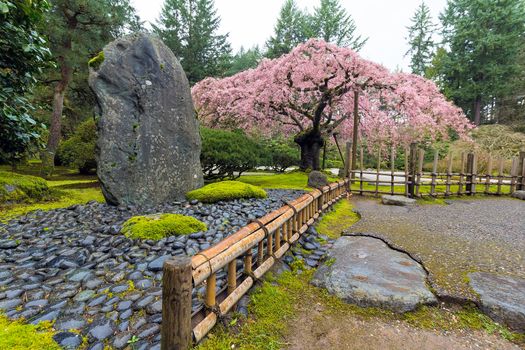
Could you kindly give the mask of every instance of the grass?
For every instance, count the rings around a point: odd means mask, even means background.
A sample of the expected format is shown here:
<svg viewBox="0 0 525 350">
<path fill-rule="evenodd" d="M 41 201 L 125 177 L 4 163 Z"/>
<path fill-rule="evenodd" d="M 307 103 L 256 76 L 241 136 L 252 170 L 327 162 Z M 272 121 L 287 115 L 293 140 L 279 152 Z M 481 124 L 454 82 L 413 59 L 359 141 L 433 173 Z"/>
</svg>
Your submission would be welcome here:
<svg viewBox="0 0 525 350">
<path fill-rule="evenodd" d="M 237 180 L 239 181 L 267 189 L 285 189 L 308 190 L 312 189 L 307 186 L 308 178 L 308 174 L 303 172 L 295 171 L 287 173 L 271 175 L 248 175 L 242 176 Z M 336 177 L 328 176 L 329 182 L 334 182 L 340 180 Z"/>
<path fill-rule="evenodd" d="M 139 216 L 135 216 L 129 219 L 123 224 L 121 232 L 128 238 L 141 239 L 146 239 L 159 240 L 165 237 L 177 235 L 187 235 L 195 232 L 208 230 L 206 224 L 192 217 L 179 214 L 154 214 L 156 215 Z"/>
<path fill-rule="evenodd" d="M 222 181 L 209 184 L 201 188 L 188 192 L 185 196 L 190 200 L 198 200 L 207 203 L 214 203 L 219 201 L 246 198 L 266 198 L 267 194 L 262 188 L 249 184 L 237 181 Z"/>
<path fill-rule="evenodd" d="M 9 321 L 5 316 L 0 314 L 0 349 L 11 350 L 58 350 L 62 348 L 52 339 L 54 334 L 50 322 L 43 322 L 38 325 L 25 324 L 20 321 Z"/>
<path fill-rule="evenodd" d="M 353 206 L 349 200 L 343 199 L 334 205 L 331 211 L 323 215 L 316 227 L 318 233 L 319 233 L 333 239 L 338 238 L 344 230 L 348 229 L 360 219 L 358 214 L 353 211 Z"/>
</svg>

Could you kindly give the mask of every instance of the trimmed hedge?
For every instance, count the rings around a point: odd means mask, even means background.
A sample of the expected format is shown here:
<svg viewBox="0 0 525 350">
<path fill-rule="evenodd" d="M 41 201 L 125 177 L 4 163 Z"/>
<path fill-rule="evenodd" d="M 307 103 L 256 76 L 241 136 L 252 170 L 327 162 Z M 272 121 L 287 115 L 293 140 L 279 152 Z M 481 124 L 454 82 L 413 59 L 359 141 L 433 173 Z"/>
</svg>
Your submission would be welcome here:
<svg viewBox="0 0 525 350">
<path fill-rule="evenodd" d="M 4 171 L 0 171 L 0 203 L 9 202 L 14 202 L 14 203 L 38 201 L 44 199 L 50 195 L 50 190 L 46 181 L 42 178 L 34 176 L 24 175 Z"/>
<path fill-rule="evenodd" d="M 224 181 L 209 184 L 199 189 L 188 192 L 185 196 L 190 200 L 198 200 L 205 203 L 214 203 L 219 201 L 246 198 L 244 199 L 253 198 L 266 198 L 267 194 L 262 188 L 241 182 L 235 181 Z"/>
<path fill-rule="evenodd" d="M 128 219 L 123 225 L 121 231 L 127 238 L 142 239 L 146 239 L 159 240 L 165 237 L 177 235 L 186 235 L 197 232 L 207 230 L 206 224 L 192 217 L 179 214 L 153 214 L 155 215 L 137 216 Z"/>
</svg>

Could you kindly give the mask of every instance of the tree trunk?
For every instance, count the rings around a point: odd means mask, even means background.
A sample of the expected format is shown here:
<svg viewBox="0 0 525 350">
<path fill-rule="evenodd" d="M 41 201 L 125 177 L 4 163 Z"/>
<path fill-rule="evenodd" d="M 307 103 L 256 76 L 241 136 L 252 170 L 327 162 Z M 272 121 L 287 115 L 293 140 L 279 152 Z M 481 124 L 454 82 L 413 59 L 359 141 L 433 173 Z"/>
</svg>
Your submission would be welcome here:
<svg viewBox="0 0 525 350">
<path fill-rule="evenodd" d="M 481 98 L 478 96 L 475 101 L 474 104 L 474 124 L 476 125 L 480 125 L 481 121 Z"/>
<path fill-rule="evenodd" d="M 320 152 L 324 144 L 324 140 L 320 132 L 314 129 L 310 129 L 297 135 L 294 140 L 301 148 L 301 158 L 300 169 L 303 170 L 311 169 L 314 170 L 320 170 Z"/>
<path fill-rule="evenodd" d="M 58 148 L 61 136 L 61 120 L 63 112 L 63 107 L 66 90 L 70 82 L 72 73 L 72 69 L 68 63 L 64 58 L 59 58 L 59 62 L 61 71 L 61 79 L 54 88 L 53 110 L 50 122 L 49 136 L 46 150 L 47 154 L 46 167 L 53 166 L 55 154 Z"/>
</svg>

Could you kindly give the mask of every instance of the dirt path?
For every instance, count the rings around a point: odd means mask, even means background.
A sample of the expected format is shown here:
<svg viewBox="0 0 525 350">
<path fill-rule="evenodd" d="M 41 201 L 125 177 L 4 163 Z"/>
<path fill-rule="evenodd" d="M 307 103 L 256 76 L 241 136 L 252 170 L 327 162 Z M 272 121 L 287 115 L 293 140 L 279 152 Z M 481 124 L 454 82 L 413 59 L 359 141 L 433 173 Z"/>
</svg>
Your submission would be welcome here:
<svg viewBox="0 0 525 350">
<path fill-rule="evenodd" d="M 290 324 L 289 336 L 286 340 L 288 350 L 314 350 L 375 349 L 380 350 L 389 349 L 393 350 L 450 349 L 494 349 L 503 350 L 520 349 L 520 347 L 505 340 L 495 335 L 489 335 L 481 331 L 432 331 L 415 328 L 401 321 L 383 321 L 376 319 L 363 320 L 344 313 L 327 313 L 322 304 L 318 303 L 313 307 L 307 304 Z"/>
</svg>

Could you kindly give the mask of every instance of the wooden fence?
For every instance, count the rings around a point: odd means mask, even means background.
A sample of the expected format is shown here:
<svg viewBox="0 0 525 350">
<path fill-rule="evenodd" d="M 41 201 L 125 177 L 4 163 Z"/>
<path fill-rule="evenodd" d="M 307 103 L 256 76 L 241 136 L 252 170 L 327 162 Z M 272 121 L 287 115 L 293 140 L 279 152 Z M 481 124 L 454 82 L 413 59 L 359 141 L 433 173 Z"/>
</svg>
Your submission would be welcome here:
<svg viewBox="0 0 525 350">
<path fill-rule="evenodd" d="M 425 150 L 418 148 L 418 144 L 413 144 L 405 151 L 404 164 L 399 172 L 396 168 L 396 152 L 379 149 L 374 157 L 377 165 L 374 169 L 365 169 L 364 160 L 364 151 L 362 147 L 355 158 L 358 164 L 346 166 L 344 171 L 351 179 L 351 192 L 362 194 L 369 193 L 376 195 L 383 194 L 398 194 L 410 197 L 468 195 L 480 194 L 497 195 L 510 194 L 517 190 L 525 190 L 525 151 L 520 152 L 519 156 L 512 158 L 510 171 L 504 172 L 505 159 L 495 158 L 489 155 L 484 160 L 484 171 L 478 171 L 478 155 L 474 153 L 448 154 L 444 157 L 437 151 L 433 151 L 431 171 L 424 171 Z M 446 160 L 446 171 L 438 172 L 438 163 Z M 384 163 L 389 164 L 389 170 L 381 170 Z M 347 154 L 347 163 L 352 158 Z M 347 153 L 352 147 L 347 145 Z"/>
<path fill-rule="evenodd" d="M 209 249 L 200 252 L 191 258 L 186 256 L 176 257 L 165 262 L 163 272 L 161 347 L 164 350 L 185 350 L 202 340 L 222 316 L 230 312 L 241 298 L 289 249 L 318 217 L 325 210 L 348 193 L 349 180 L 345 179 L 305 194 L 282 207 L 249 224 Z M 192 291 L 201 286 L 205 287 L 204 306 L 196 310 L 192 310 Z M 227 285 L 221 289 L 217 288 L 217 274 L 225 268 L 227 272 Z M 242 269 L 237 270 L 237 260 L 242 260 Z"/>
</svg>

